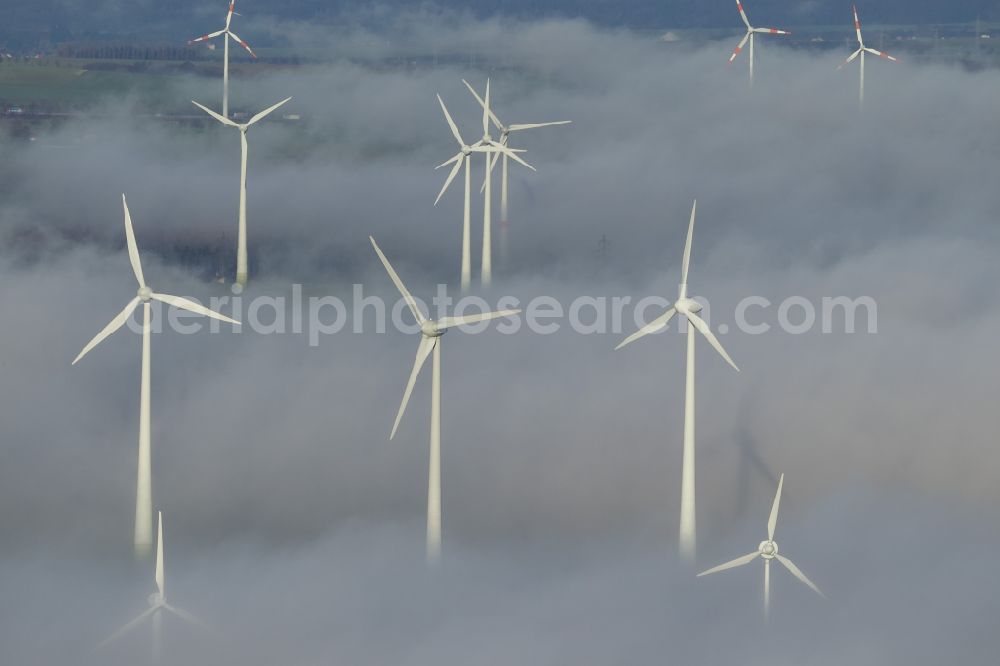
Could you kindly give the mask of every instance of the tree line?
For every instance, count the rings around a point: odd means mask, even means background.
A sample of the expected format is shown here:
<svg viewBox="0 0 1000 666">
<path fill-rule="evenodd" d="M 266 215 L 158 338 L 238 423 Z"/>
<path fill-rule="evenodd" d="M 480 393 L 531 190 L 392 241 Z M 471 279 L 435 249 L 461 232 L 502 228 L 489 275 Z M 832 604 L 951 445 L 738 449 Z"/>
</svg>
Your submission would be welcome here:
<svg viewBox="0 0 1000 666">
<path fill-rule="evenodd" d="M 172 45 L 168 44 L 154 45 L 146 45 L 122 43 L 98 42 L 82 42 L 78 43 L 62 43 L 57 48 L 57 53 L 59 57 L 67 58 L 125 60 L 148 60 L 187 61 L 204 59 L 204 47 L 197 48 L 186 45 Z"/>
</svg>

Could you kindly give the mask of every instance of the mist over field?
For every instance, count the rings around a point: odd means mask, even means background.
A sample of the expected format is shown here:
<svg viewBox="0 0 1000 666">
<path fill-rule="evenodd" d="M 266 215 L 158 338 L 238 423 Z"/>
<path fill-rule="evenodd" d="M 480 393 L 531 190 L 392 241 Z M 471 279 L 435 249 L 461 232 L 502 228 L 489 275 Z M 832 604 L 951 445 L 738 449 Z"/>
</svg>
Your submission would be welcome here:
<svg viewBox="0 0 1000 666">
<path fill-rule="evenodd" d="M 344 330 L 310 345 L 307 333 L 163 332 L 152 339 L 153 497 L 165 520 L 167 599 L 211 625 L 211 634 L 166 619 L 165 662 L 180 664 L 843 664 L 989 663 L 996 653 L 1000 582 L 991 572 L 1000 541 L 996 343 L 1000 320 L 995 132 L 1000 72 L 869 61 L 865 114 L 857 112 L 857 69 L 836 67 L 849 53 L 794 52 L 773 38 L 759 40 L 756 85 L 747 87 L 745 59 L 725 65 L 735 40 L 673 45 L 577 19 L 522 21 L 415 12 L 401 17 L 414 44 L 451 36 L 481 44 L 479 67 L 451 62 L 403 70 L 345 60 L 233 78 L 233 108 L 252 113 L 290 95 L 299 122 L 269 121 L 250 130 L 249 235 L 252 273 L 239 318 L 253 298 L 288 296 L 295 282 L 306 296 L 336 295 L 350 304 L 353 285 L 394 302 L 398 296 L 367 240 L 373 235 L 414 294 L 428 300 L 441 282 L 457 292 L 462 195 L 459 181 L 433 206 L 455 146 L 434 95 L 440 92 L 468 142 L 481 136 L 481 111 L 460 80 L 482 89 L 490 76 L 494 110 L 507 123 L 572 119 L 574 124 L 511 137 L 538 173 L 512 165 L 508 260 L 494 245 L 495 281 L 484 299 L 552 297 L 566 307 L 580 296 L 675 297 L 690 203 L 698 198 L 690 289 L 711 302 L 712 325 L 742 371 L 736 374 L 705 344 L 698 345 L 698 571 L 750 551 L 762 540 L 778 473 L 787 475 L 776 542 L 829 597 L 822 600 L 778 567 L 772 573 L 772 622 L 761 618 L 761 563 L 698 580 L 676 556 L 683 412 L 684 343 L 676 328 L 613 351 L 636 327 L 629 307 L 619 332 L 580 334 L 563 321 L 552 335 L 453 332 L 443 339 L 443 563 L 435 572 L 423 565 L 430 379 L 421 377 L 395 440 L 387 439 L 416 349 L 417 335 Z M 101 100 L 88 118 L 70 120 L 27 141 L 0 139 L 0 309 L 6 314 L 0 343 L 0 661 L 12 664 L 138 664 L 149 657 L 148 625 L 101 653 L 92 647 L 147 606 L 153 564 L 132 559 L 140 338 L 124 328 L 71 368 L 74 356 L 136 292 L 124 245 L 121 193 L 128 198 L 147 282 L 155 289 L 202 299 L 229 296 L 235 238 L 239 153 L 238 133 L 213 123 L 171 123 L 130 113 L 145 102 L 135 94 Z M 877 333 L 861 318 L 855 333 L 782 333 L 777 306 L 796 295 L 818 305 L 824 297 L 870 298 L 877 303 Z M 158 95 L 220 107 L 221 82 L 179 75 Z M 358 28 L 355 40 L 324 45 L 320 29 L 281 23 L 287 39 L 373 56 L 372 27 Z M 772 328 L 759 336 L 736 331 L 734 309 L 749 295 L 769 300 L 751 318 Z M 473 267 L 478 275 L 482 198 L 473 202 Z"/>
</svg>

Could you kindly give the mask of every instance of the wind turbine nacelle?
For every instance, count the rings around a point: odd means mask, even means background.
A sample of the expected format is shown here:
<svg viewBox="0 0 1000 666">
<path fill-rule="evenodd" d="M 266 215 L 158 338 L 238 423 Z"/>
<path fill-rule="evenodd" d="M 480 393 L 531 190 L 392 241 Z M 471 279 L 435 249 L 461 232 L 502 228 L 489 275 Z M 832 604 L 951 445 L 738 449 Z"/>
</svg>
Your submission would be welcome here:
<svg viewBox="0 0 1000 666">
<path fill-rule="evenodd" d="M 164 605 L 164 596 L 157 592 L 154 592 L 147 597 L 148 604 L 152 608 L 158 607 Z"/>
<path fill-rule="evenodd" d="M 446 333 L 448 329 L 441 329 L 432 321 L 426 321 L 421 326 L 421 332 L 425 337 L 434 338 L 440 337 Z"/>
<path fill-rule="evenodd" d="M 696 314 L 702 310 L 703 306 L 698 302 L 692 299 L 686 297 L 682 297 L 676 302 L 674 307 L 680 312 L 688 312 Z"/>
<path fill-rule="evenodd" d="M 774 541 L 767 540 L 760 542 L 758 549 L 761 557 L 767 560 L 774 559 L 778 553 L 778 546 Z"/>
</svg>

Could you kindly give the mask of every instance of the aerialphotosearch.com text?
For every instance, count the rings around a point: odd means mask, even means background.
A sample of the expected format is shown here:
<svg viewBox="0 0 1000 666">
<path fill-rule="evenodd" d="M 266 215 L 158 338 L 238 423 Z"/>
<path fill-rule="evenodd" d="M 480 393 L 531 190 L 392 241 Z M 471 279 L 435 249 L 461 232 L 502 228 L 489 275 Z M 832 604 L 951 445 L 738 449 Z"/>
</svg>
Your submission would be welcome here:
<svg viewBox="0 0 1000 666">
<path fill-rule="evenodd" d="M 214 333 L 224 330 L 262 335 L 290 334 L 306 336 L 309 346 L 318 347 L 323 338 L 347 331 L 356 334 L 385 334 L 389 329 L 416 334 L 420 329 L 403 298 L 391 300 L 364 293 L 364 285 L 354 283 L 350 299 L 329 295 L 304 295 L 302 285 L 294 284 L 289 295 L 257 295 L 247 298 L 239 284 L 232 285 L 229 295 L 212 297 L 203 305 L 241 321 L 240 327 L 153 302 L 150 332 L 159 333 L 165 327 L 180 334 L 194 334 L 207 329 Z M 490 302 L 478 296 L 452 296 L 442 283 L 429 303 L 415 297 L 421 311 L 432 319 L 500 310 L 521 309 L 518 315 L 461 327 L 467 333 L 477 333 L 492 328 L 502 334 L 515 334 L 524 329 L 539 335 L 551 335 L 566 329 L 582 335 L 629 334 L 670 308 L 673 300 L 659 296 L 577 296 L 567 300 L 541 294 L 526 300 L 510 295 L 497 296 Z M 750 336 L 778 331 L 795 336 L 818 331 L 824 334 L 877 334 L 878 310 L 876 301 L 871 296 L 844 296 L 812 298 L 790 295 L 776 302 L 762 296 L 747 296 L 737 303 L 729 317 L 717 317 L 718 325 L 712 323 L 711 304 L 706 298 L 694 297 L 703 307 L 700 316 L 721 336 L 736 331 Z M 129 329 L 141 334 L 141 322 L 134 315 L 128 322 Z M 684 322 L 668 326 L 665 331 L 684 331 Z"/>
</svg>

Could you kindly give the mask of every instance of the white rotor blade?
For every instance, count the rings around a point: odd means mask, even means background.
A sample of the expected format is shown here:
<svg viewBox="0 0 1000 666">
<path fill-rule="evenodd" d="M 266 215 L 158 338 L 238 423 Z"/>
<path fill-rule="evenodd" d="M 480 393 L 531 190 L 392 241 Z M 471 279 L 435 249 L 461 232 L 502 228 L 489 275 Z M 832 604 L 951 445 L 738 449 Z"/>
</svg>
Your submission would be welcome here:
<svg viewBox="0 0 1000 666">
<path fill-rule="evenodd" d="M 864 50 L 877 56 L 881 58 L 887 59 L 894 62 L 898 62 L 897 58 L 896 58 L 885 53 L 866 46 Z"/>
<path fill-rule="evenodd" d="M 390 440 L 393 439 L 410 398 L 417 377 L 423 365 L 438 342 L 439 338 L 435 338 L 421 335 L 421 340 L 419 344 L 414 363 L 390 436 Z"/>
<path fill-rule="evenodd" d="M 211 628 L 198 618 L 187 612 L 172 606 L 168 604 L 164 604 L 164 609 L 172 613 L 178 617 L 190 623 L 198 626 L 207 631 L 211 631 Z"/>
<path fill-rule="evenodd" d="M 568 120 L 566 121 L 558 121 L 542 123 L 526 124 L 512 124 L 507 130 L 511 132 L 545 127 L 568 124 L 573 122 Z"/>
<path fill-rule="evenodd" d="M 862 53 L 863 49 L 859 49 L 853 53 L 842 63 L 838 66 L 838 70 L 842 68 L 853 61 Z"/>
<path fill-rule="evenodd" d="M 446 166 L 450 165 L 464 157 L 464 152 L 460 152 L 455 155 L 444 162 L 436 166 L 434 170 L 440 169 Z"/>
<path fill-rule="evenodd" d="M 737 7 L 743 21 L 748 29 L 752 29 L 747 16 L 740 0 L 736 0 Z"/>
<path fill-rule="evenodd" d="M 497 152 L 501 152 L 522 165 L 534 171 L 538 171 L 532 166 L 518 156 L 517 152 L 524 152 L 523 150 L 515 151 L 493 140 L 490 144 Z"/>
<path fill-rule="evenodd" d="M 771 34 L 788 35 L 792 34 L 792 32 L 774 28 L 754 28 L 752 32 L 758 33 Z"/>
<path fill-rule="evenodd" d="M 256 123 L 292 99 L 292 97 L 289 97 L 254 115 L 248 122 L 247 125 L 252 125 Z"/>
<path fill-rule="evenodd" d="M 690 217 L 689 225 L 682 263 L 682 273 L 681 284 L 687 285 L 688 281 L 689 268 L 690 264 L 690 257 L 692 246 L 693 236 L 697 207 L 697 201 L 695 198 Z"/>
<path fill-rule="evenodd" d="M 486 321 L 502 317 L 507 317 L 516 315 L 520 313 L 521 309 L 516 309 L 454 317 L 443 317 L 435 322 L 436 325 L 439 330 Z"/>
<path fill-rule="evenodd" d="M 487 152 L 488 157 L 491 161 L 490 166 L 490 171 L 491 175 L 497 164 L 502 154 L 498 151 L 489 151 L 488 149 L 484 149 L 478 152 Z M 484 179 L 480 189 L 480 194 L 484 193 L 486 184 L 485 179 Z M 501 140 L 501 145 L 507 147 L 507 134 Z"/>
<path fill-rule="evenodd" d="M 774 536 L 779 509 L 783 483 L 783 472 L 779 478 L 778 487 L 773 502 L 768 524 L 768 536 L 769 540 L 773 540 Z"/>
<path fill-rule="evenodd" d="M 852 8 L 854 19 L 856 31 L 857 39 L 860 45 L 863 49 L 863 42 L 861 30 L 861 26 L 856 5 L 852 4 Z"/>
<path fill-rule="evenodd" d="M 456 158 L 460 158 L 455 162 L 454 166 L 446 180 L 434 203 L 435 207 L 440 200 L 463 166 L 464 160 L 464 155 L 460 152 Z M 446 163 L 440 166 L 445 166 Z"/>
<path fill-rule="evenodd" d="M 664 329 L 676 312 L 675 308 L 671 308 L 659 317 L 648 323 L 623 341 L 619 345 L 615 347 L 616 351 L 636 340 L 649 334 Z"/>
<path fill-rule="evenodd" d="M 487 102 L 483 100 L 472 86 L 464 79 L 462 81 L 479 103 L 484 109 L 488 108 Z M 489 109 L 489 115 L 497 129 L 503 131 L 503 126 L 493 111 Z"/>
<path fill-rule="evenodd" d="M 721 345 L 718 340 L 705 321 L 696 314 L 688 311 L 685 315 L 698 331 L 702 333 L 709 342 L 716 350 L 735 370 L 739 371 L 738 367 Z"/>
<path fill-rule="evenodd" d="M 162 512 L 158 511 L 158 531 L 157 548 L 155 570 L 155 580 L 161 599 L 165 596 L 164 582 L 163 541 Z"/>
<path fill-rule="evenodd" d="M 106 338 L 123 326 L 131 315 L 140 302 L 139 298 L 135 296 L 118 315 L 88 343 L 73 361 L 71 365 L 74 365 L 90 351 Z"/>
<path fill-rule="evenodd" d="M 775 555 L 776 559 L 783 565 L 797 578 L 816 592 L 816 593 L 825 598 L 825 596 L 817 586 L 803 574 L 801 570 L 790 560 L 788 558 L 781 555 Z"/>
<path fill-rule="evenodd" d="M 124 193 L 122 196 L 124 213 L 124 217 L 127 245 L 129 259 L 135 275 L 140 287 L 146 287 L 145 283 L 138 251 L 133 229 L 132 222 Z"/>
<path fill-rule="evenodd" d="M 233 324 L 240 325 L 240 322 L 227 316 L 221 314 L 214 311 L 191 300 L 181 297 L 157 293 L 153 293 L 152 298 L 168 304 L 172 306 Z"/>
<path fill-rule="evenodd" d="M 732 63 L 743 49 L 752 34 L 749 30 L 744 36 L 732 53 L 729 62 Z"/>
<path fill-rule="evenodd" d="M 237 35 L 231 31 L 228 31 L 228 35 L 241 46 L 255 59 L 257 59 L 256 55 L 248 44 Z"/>
<path fill-rule="evenodd" d="M 369 236 L 370 240 L 381 261 L 386 269 L 390 277 L 405 300 L 416 319 L 419 324 L 422 324 L 428 320 L 420 311 L 414 299 L 401 280 L 377 244 L 373 237 Z"/>
<path fill-rule="evenodd" d="M 500 151 L 490 151 L 485 148 L 482 152 L 487 152 L 488 157 L 491 161 L 490 166 L 490 173 L 492 174 L 501 155 Z M 481 194 L 485 192 L 486 183 L 484 179 L 479 192 Z M 501 141 L 501 145 L 506 146 L 507 137 L 505 136 Z"/>
<path fill-rule="evenodd" d="M 458 128 L 446 107 L 440 95 L 438 93 L 437 97 L 448 124 L 454 136 L 460 147 L 465 147 L 465 142 L 461 136 Z"/>
<path fill-rule="evenodd" d="M 483 105 L 483 133 L 485 137 L 489 132 L 489 126 L 491 110 L 490 109 L 490 80 L 488 77 L 486 86 L 485 101 Z"/>
<path fill-rule="evenodd" d="M 210 109 L 193 100 L 192 101 L 193 104 L 198 107 L 223 124 L 234 127 L 239 127 L 239 125 L 233 121 Z"/>
<path fill-rule="evenodd" d="M 696 577 L 699 577 L 726 570 L 745 565 L 749 563 L 759 556 L 758 550 L 753 552 L 699 573 Z"/>
<path fill-rule="evenodd" d="M 157 605 L 148 609 L 137 617 L 126 624 L 109 637 L 103 641 L 98 645 L 98 649 L 105 647 L 125 634 L 155 612 L 160 609 Z"/>
<path fill-rule="evenodd" d="M 224 29 L 208 34 L 202 36 L 192 40 L 189 40 L 188 44 L 193 44 L 199 42 L 205 41 L 216 37 L 225 33 L 227 31 Z"/>
</svg>

